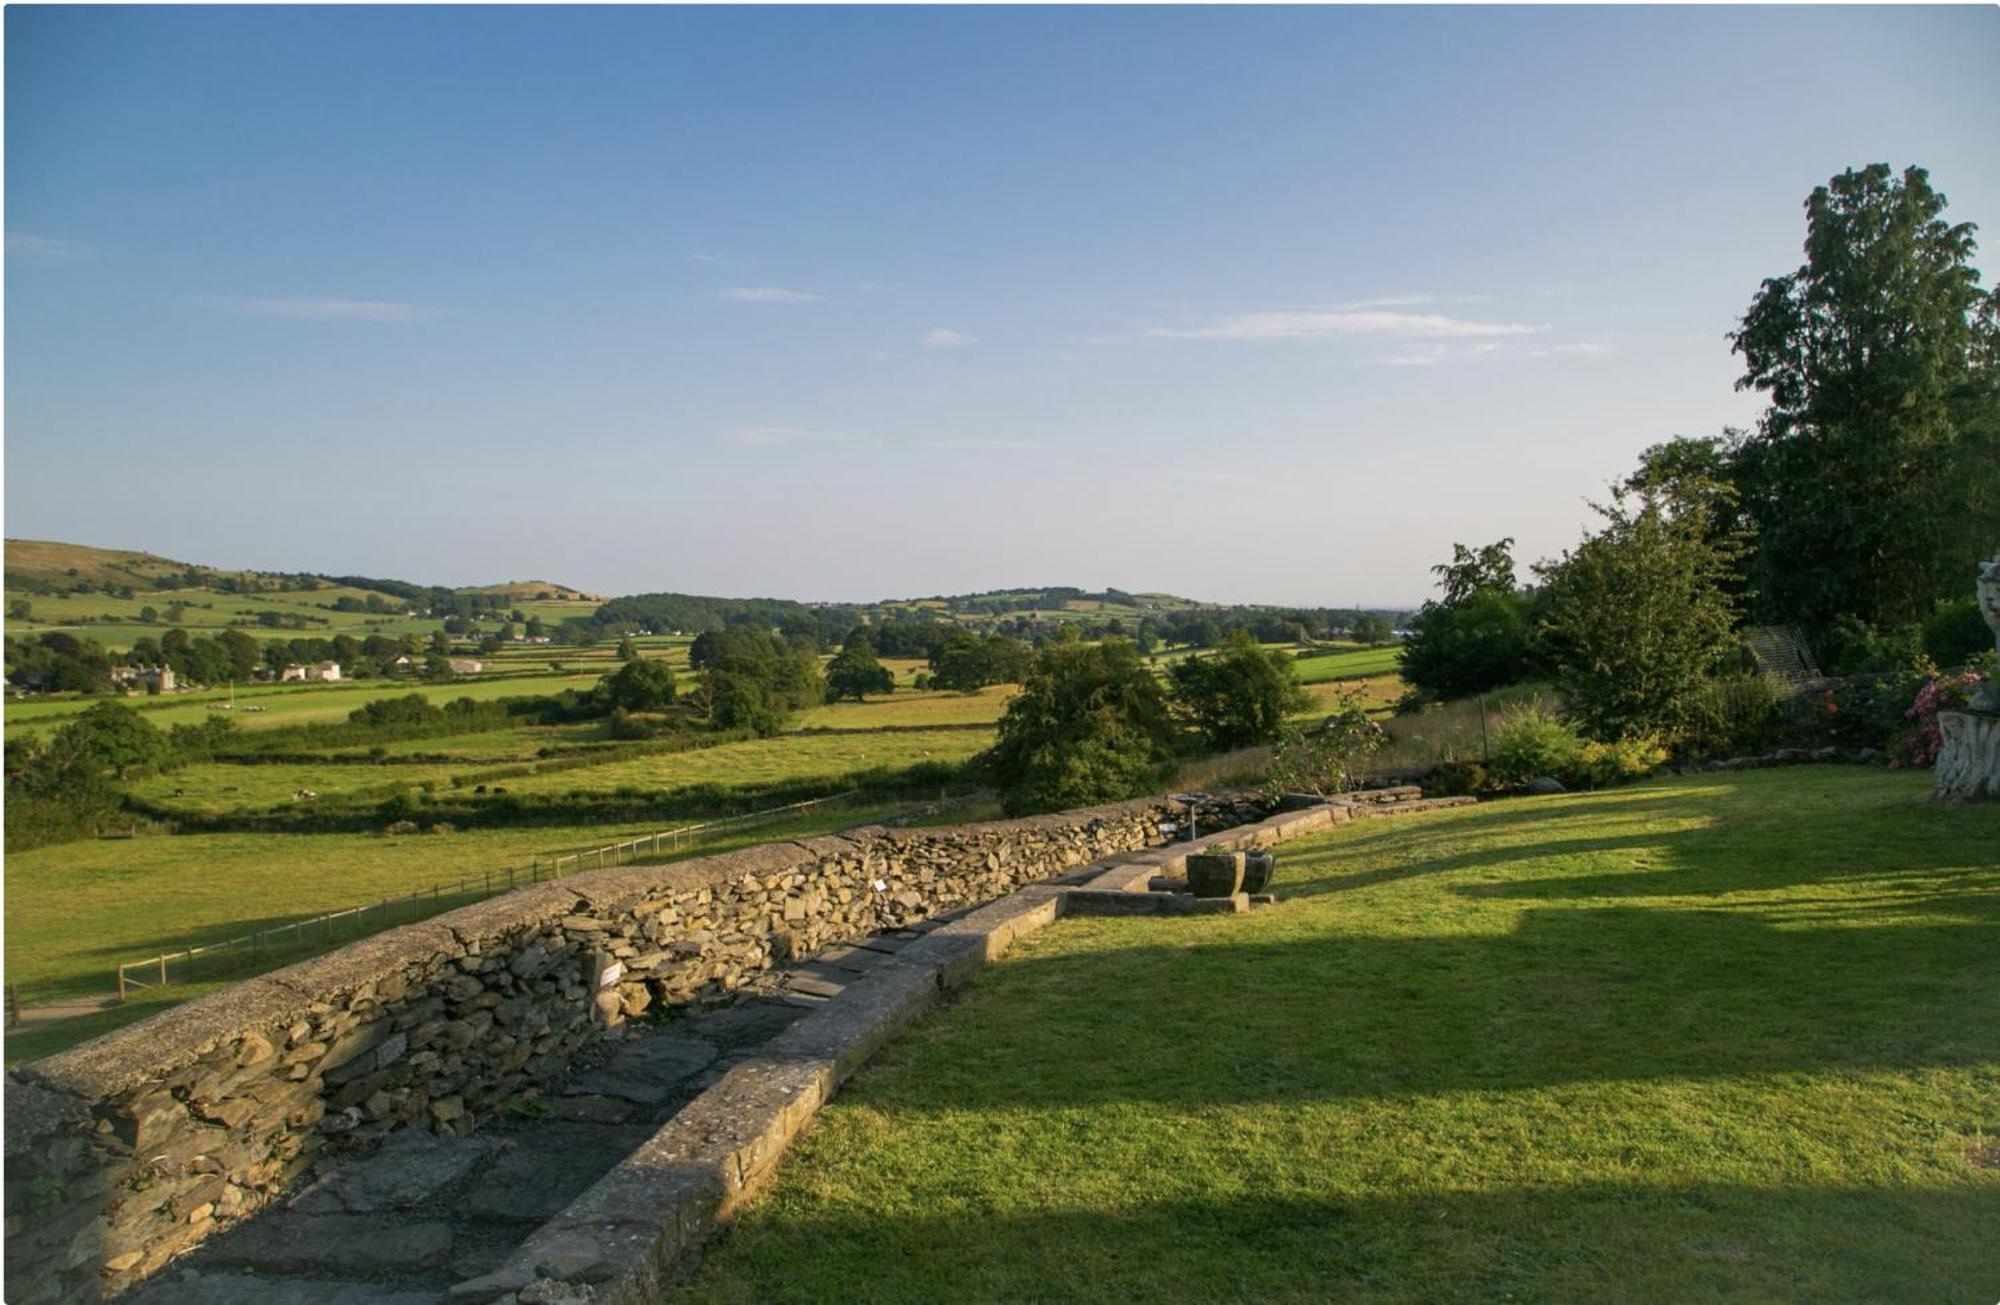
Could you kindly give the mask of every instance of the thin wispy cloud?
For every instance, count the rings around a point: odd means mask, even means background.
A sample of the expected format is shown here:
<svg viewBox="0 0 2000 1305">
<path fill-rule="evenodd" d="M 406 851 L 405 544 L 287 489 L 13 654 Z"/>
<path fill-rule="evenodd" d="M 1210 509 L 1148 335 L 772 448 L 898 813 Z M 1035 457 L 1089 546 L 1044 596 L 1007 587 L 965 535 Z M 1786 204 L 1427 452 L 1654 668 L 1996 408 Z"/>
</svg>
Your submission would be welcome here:
<svg viewBox="0 0 2000 1305">
<path fill-rule="evenodd" d="M 1415 344 L 1376 359 L 1380 365 L 1393 366 L 1431 366 L 1443 361 L 1451 354 L 1446 346 L 1431 344 Z"/>
<path fill-rule="evenodd" d="M 77 242 L 23 232 L 6 232 L 5 247 L 7 256 L 36 260 L 56 261 L 80 257 L 86 252 L 86 247 Z"/>
<path fill-rule="evenodd" d="M 232 311 L 254 315 L 310 320 L 408 321 L 423 315 L 426 310 L 417 305 L 403 302 L 332 297 L 235 297 L 214 299 L 209 301 Z"/>
<path fill-rule="evenodd" d="M 1238 486 L 1257 483 L 1258 477 L 1250 472 L 1217 469 L 1183 470 L 1175 473 L 1175 479 L 1197 484 Z"/>
<path fill-rule="evenodd" d="M 765 447 L 795 444 L 850 444 L 864 442 L 864 437 L 848 433 L 821 429 L 779 425 L 759 425 L 734 429 L 727 434 L 731 442 L 748 447 Z"/>
<path fill-rule="evenodd" d="M 1420 306 L 1438 302 L 1437 296 L 1429 294 L 1405 294 L 1379 297 L 1333 305 L 1331 311 L 1346 312 L 1388 308 L 1398 308 Z"/>
<path fill-rule="evenodd" d="M 1532 335 L 1545 328 L 1518 323 L 1476 321 L 1439 314 L 1417 314 L 1391 311 L 1334 309 L 1330 310 L 1276 311 L 1240 314 L 1185 327 L 1153 327 L 1145 333 L 1152 338 L 1199 340 L 1267 340 L 1381 336 L 1419 338 L 1470 338 Z"/>
<path fill-rule="evenodd" d="M 1041 441 L 1014 439 L 960 438 L 923 440 L 924 447 L 942 450 L 996 451 L 1014 451 L 1038 449 L 1044 446 Z"/>
<path fill-rule="evenodd" d="M 1612 346 L 1606 343 L 1586 341 L 1555 346 L 1550 352 L 1557 355 L 1594 356 L 1604 356 L 1615 352 Z"/>
<path fill-rule="evenodd" d="M 772 303 L 787 303 L 820 302 L 824 297 L 815 293 L 776 287 L 732 287 L 718 292 L 721 298 L 739 302 Z"/>
<path fill-rule="evenodd" d="M 937 327 L 932 329 L 923 336 L 921 343 L 925 348 L 954 348 L 966 346 L 976 342 L 977 338 L 970 334 L 943 327 Z"/>
</svg>

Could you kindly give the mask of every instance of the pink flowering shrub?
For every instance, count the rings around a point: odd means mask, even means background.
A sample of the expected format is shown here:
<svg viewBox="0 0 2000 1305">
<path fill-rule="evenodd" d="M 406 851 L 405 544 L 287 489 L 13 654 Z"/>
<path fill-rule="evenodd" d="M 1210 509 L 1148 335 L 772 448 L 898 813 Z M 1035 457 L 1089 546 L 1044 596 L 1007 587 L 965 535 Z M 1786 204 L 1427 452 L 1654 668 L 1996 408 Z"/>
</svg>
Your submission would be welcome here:
<svg viewBox="0 0 2000 1305">
<path fill-rule="evenodd" d="M 1962 709 L 1969 703 L 1972 690 L 1983 681 L 1981 675 L 1973 670 L 1956 674 L 1931 677 L 1919 690 L 1905 716 L 1916 723 L 1916 727 L 1897 744 L 1891 766 L 1929 767 L 1934 765 L 1942 742 L 1941 730 L 1937 718 L 1939 712 Z"/>
</svg>

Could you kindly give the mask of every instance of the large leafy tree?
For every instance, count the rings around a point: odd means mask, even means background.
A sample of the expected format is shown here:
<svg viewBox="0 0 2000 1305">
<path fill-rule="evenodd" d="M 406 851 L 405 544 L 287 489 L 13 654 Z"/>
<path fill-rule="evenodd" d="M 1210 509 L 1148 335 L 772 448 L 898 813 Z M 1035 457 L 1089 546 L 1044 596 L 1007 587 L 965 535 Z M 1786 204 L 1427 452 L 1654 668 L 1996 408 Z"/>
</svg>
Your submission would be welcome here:
<svg viewBox="0 0 2000 1305">
<path fill-rule="evenodd" d="M 1674 508 L 1658 493 L 1631 498 L 1623 493 L 1600 509 L 1606 527 L 1555 562 L 1536 567 L 1544 583 L 1538 644 L 1570 711 L 1593 737 L 1610 740 L 1649 735 L 1678 736 L 1691 722 L 1703 684 L 1735 650 L 1736 600 L 1730 587 L 1742 550 L 1734 537 L 1711 535 L 1708 509 L 1699 496 Z"/>
<path fill-rule="evenodd" d="M 114 702 L 99 702 L 77 716 L 56 732 L 49 751 L 65 756 L 82 756 L 121 780 L 129 771 L 159 764 L 166 756 L 166 736 L 139 714 Z"/>
<path fill-rule="evenodd" d="M 1401 650 L 1402 678 L 1424 694 L 1445 699 L 1478 693 L 1518 680 L 1527 674 L 1530 651 L 1530 598 L 1516 586 L 1511 537 L 1476 549 L 1454 543 L 1454 561 L 1433 567 L 1444 591 L 1440 599 L 1426 602 L 1410 623 L 1410 633 Z"/>
<path fill-rule="evenodd" d="M 1883 163 L 1841 173 L 1808 197 L 1805 261 L 1794 273 L 1764 281 L 1731 341 L 1746 366 L 1738 388 L 1763 390 L 1771 401 L 1759 429 L 1740 451 L 1736 475 L 1759 538 L 1751 576 L 1762 616 L 1802 623 L 1817 635 L 1844 615 L 1877 625 L 1903 625 L 1923 618 L 1936 599 L 1964 592 L 1979 554 L 2000 541 L 2000 390 L 1995 390 L 2000 341 L 1994 298 L 1980 286 L 1972 224 L 1945 220 L 1946 201 L 1920 167 L 1896 175 Z"/>
<path fill-rule="evenodd" d="M 1010 815 L 1049 811 L 1138 795 L 1166 782 L 1176 749 L 1177 733 L 1162 687 L 1127 640 L 1113 640 L 1094 645 L 1066 641 L 1053 643 L 1039 654 L 1024 678 L 1023 692 L 1009 704 L 988 760 Z"/>
<path fill-rule="evenodd" d="M 830 661 L 825 674 L 828 698 L 835 701 L 849 696 L 859 703 L 869 693 L 887 694 L 894 691 L 893 674 L 880 663 L 866 637 L 858 634 L 849 638 L 841 652 Z"/>
<path fill-rule="evenodd" d="M 1175 705 L 1188 719 L 1210 750 L 1221 751 L 1276 740 L 1287 715 L 1308 709 L 1312 700 L 1299 684 L 1293 660 L 1279 652 L 1266 652 L 1247 630 L 1233 630 L 1217 653 L 1186 658 L 1175 665 L 1170 674 Z"/>
<path fill-rule="evenodd" d="M 664 662 L 657 660 L 634 659 L 624 663 L 617 672 L 600 680 L 598 695 L 607 707 L 642 712 L 662 710 L 673 703 L 676 690 L 675 680 L 671 670 Z"/>
</svg>

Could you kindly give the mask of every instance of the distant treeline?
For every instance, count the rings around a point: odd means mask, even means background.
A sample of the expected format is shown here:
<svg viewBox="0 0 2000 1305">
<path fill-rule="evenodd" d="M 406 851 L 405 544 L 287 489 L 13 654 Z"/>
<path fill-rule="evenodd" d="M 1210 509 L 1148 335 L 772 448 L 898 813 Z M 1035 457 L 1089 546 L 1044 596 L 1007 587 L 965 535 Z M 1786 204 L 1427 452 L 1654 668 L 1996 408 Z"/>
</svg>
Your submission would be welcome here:
<svg viewBox="0 0 2000 1305">
<path fill-rule="evenodd" d="M 759 625 L 776 629 L 788 636 L 803 634 L 822 644 L 843 634 L 859 620 L 859 608 L 834 606 L 818 607 L 791 600 L 760 598 L 736 599 L 673 593 L 649 593 L 613 599 L 599 607 L 590 619 L 608 631 L 645 630 L 691 634 L 720 631 L 737 625 Z"/>
</svg>

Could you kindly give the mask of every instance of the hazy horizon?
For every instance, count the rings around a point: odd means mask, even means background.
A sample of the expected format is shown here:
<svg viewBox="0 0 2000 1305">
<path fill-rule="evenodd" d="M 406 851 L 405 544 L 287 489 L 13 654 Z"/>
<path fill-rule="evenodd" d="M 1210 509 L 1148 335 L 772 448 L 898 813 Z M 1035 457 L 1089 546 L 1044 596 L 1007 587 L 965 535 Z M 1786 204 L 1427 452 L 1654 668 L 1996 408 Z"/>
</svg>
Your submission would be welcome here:
<svg viewBox="0 0 2000 1305">
<path fill-rule="evenodd" d="M 1597 499 L 1649 443 L 1755 421 L 1725 337 L 1761 282 L 1799 264 L 1807 193 L 1840 170 L 1876 161 L 1928 167 L 1955 220 L 2000 224 L 1999 15 L 1990 9 L 126 9 L 9 7 L 6 16 L 6 536 L 135 549 L 216 567 L 362 574 L 460 586 L 537 578 L 609 595 L 653 590 L 850 602 L 1053 583 L 1276 605 L 1410 607 L 1452 546 L 1513 535 L 1524 568 L 1576 541 Z"/>
</svg>

